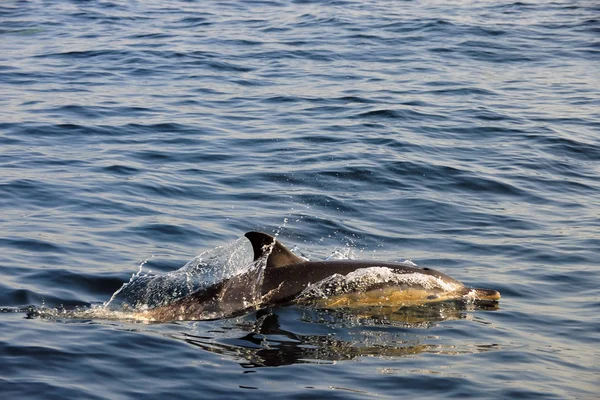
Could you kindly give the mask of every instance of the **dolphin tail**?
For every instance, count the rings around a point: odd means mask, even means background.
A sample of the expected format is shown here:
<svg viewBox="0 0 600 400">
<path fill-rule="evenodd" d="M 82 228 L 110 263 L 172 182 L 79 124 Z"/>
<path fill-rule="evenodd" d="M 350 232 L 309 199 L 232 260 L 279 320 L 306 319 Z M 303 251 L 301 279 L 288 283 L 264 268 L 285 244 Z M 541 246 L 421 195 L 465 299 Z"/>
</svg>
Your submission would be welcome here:
<svg viewBox="0 0 600 400">
<path fill-rule="evenodd" d="M 305 260 L 297 256 L 276 240 L 276 238 L 270 235 L 260 232 L 255 232 L 251 231 L 246 233 L 245 236 L 251 243 L 254 251 L 254 261 L 255 261 L 264 256 L 265 252 L 270 251 L 267 262 L 266 268 L 276 268 L 289 265 L 304 263 Z"/>
</svg>

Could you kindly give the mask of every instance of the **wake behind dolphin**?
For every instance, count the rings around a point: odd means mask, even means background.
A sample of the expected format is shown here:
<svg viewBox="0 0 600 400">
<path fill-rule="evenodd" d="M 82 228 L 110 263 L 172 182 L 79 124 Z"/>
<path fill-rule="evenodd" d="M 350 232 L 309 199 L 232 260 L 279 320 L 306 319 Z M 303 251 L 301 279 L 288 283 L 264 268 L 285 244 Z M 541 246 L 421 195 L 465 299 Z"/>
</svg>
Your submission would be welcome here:
<svg viewBox="0 0 600 400">
<path fill-rule="evenodd" d="M 165 322 L 177 320 L 202 320 L 223 318 L 274 305 L 299 304 L 328 309 L 347 309 L 362 310 L 375 307 L 390 309 L 451 300 L 496 302 L 501 296 L 496 290 L 468 288 L 457 280 L 436 270 L 418 267 L 411 263 L 351 260 L 308 261 L 294 254 L 272 236 L 261 232 L 246 232 L 245 237 L 252 244 L 253 262 L 240 269 L 241 247 L 238 239 L 226 252 L 210 251 L 202 254 L 177 271 L 157 276 L 134 276 L 131 281 L 113 295 L 103 307 L 95 307 L 73 313 L 72 318 L 95 318 L 139 320 L 153 322 Z"/>
</svg>

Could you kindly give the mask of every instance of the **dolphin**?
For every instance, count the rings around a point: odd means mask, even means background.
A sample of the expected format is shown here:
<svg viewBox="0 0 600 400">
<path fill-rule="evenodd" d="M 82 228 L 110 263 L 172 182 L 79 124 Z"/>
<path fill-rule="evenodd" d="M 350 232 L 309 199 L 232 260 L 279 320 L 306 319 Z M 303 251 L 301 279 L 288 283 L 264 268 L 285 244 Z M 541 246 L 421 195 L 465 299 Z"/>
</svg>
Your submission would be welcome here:
<svg viewBox="0 0 600 400">
<path fill-rule="evenodd" d="M 411 263 L 356 260 L 340 260 L 308 261 L 294 254 L 272 236 L 265 233 L 252 231 L 245 234 L 253 249 L 255 262 L 266 259 L 265 269 L 258 268 L 198 291 L 167 305 L 144 311 L 144 317 L 152 321 L 214 319 L 233 315 L 249 309 L 294 302 L 315 305 L 326 308 L 351 308 L 375 306 L 397 307 L 449 300 L 472 300 L 495 301 L 500 300 L 500 292 L 489 289 L 469 288 L 457 280 L 437 270 L 418 267 Z M 263 282 L 256 288 L 252 289 L 256 282 Z"/>
</svg>

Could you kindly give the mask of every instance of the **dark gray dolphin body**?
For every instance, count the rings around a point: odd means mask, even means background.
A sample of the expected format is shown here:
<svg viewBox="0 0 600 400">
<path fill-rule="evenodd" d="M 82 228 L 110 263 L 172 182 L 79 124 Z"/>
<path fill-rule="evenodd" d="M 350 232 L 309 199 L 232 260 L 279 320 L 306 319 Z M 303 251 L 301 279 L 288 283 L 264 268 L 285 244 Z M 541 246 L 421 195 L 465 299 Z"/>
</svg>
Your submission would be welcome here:
<svg viewBox="0 0 600 400">
<path fill-rule="evenodd" d="M 255 262 L 268 255 L 264 271 L 250 271 L 189 295 L 169 305 L 145 311 L 150 320 L 185 320 L 218 318 L 254 307 L 298 301 L 312 299 L 316 304 L 328 307 L 354 307 L 378 305 L 402 305 L 463 298 L 495 301 L 501 297 L 496 290 L 468 288 L 454 278 L 433 269 L 422 268 L 406 263 L 352 260 L 307 261 L 295 255 L 273 237 L 262 232 L 249 232 L 244 235 L 252 244 Z M 259 278 L 261 272 L 262 285 L 256 289 L 257 293 L 248 293 L 248 287 Z M 316 293 L 321 293 L 327 288 L 329 296 L 302 296 L 317 285 Z"/>
</svg>

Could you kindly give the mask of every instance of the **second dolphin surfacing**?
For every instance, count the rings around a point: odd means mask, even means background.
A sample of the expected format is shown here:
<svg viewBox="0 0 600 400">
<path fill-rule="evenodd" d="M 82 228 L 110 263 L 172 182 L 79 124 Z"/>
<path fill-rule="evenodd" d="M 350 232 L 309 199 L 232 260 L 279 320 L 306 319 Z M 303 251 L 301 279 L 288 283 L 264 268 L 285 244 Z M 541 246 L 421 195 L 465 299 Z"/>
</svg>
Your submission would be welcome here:
<svg viewBox="0 0 600 400">
<path fill-rule="evenodd" d="M 315 305 L 326 308 L 350 308 L 380 306 L 397 307 L 449 300 L 474 300 L 497 301 L 501 294 L 496 290 L 468 288 L 454 278 L 432 269 L 423 268 L 407 263 L 353 260 L 307 261 L 295 255 L 272 236 L 259 232 L 248 232 L 244 235 L 252 245 L 255 263 L 267 261 L 263 269 L 255 269 L 193 293 L 170 304 L 145 311 L 145 317 L 154 321 L 211 319 L 232 315 L 248 309 L 292 302 Z"/>
</svg>

